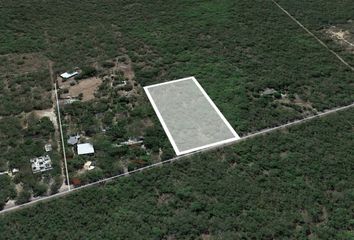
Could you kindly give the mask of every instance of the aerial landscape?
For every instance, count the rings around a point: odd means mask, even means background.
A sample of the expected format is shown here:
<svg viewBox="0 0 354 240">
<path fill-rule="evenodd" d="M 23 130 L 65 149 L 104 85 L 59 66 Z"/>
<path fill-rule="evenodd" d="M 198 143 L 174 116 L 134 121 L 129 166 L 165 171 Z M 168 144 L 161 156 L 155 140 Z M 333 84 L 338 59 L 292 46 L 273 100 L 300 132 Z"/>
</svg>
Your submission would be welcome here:
<svg viewBox="0 0 354 240">
<path fill-rule="evenodd" d="M 166 0 L 40 1 L 17 1 L 3 0 L 0 7 L 0 239 L 216 239 L 354 239 L 354 2 L 349 0 L 257 0 L 253 1 L 239 0 Z"/>
</svg>

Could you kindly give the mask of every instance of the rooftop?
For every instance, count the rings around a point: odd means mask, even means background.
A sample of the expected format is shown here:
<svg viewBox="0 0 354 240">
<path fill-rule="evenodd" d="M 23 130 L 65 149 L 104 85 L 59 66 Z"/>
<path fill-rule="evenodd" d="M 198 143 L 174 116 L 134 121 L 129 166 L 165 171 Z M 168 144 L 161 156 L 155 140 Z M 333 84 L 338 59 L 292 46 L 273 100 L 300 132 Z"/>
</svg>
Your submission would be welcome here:
<svg viewBox="0 0 354 240">
<path fill-rule="evenodd" d="M 82 143 L 84 144 L 79 144 L 77 145 L 77 149 L 78 155 L 93 154 L 94 152 L 94 148 L 92 144 L 90 143 Z"/>
<path fill-rule="evenodd" d="M 51 160 L 50 156 L 48 155 L 44 156 L 43 156 L 31 159 L 30 161 L 32 165 L 32 169 L 33 173 L 35 173 L 47 171 L 52 169 Z"/>
<path fill-rule="evenodd" d="M 60 74 L 61 77 L 65 79 L 68 79 L 75 76 L 79 74 L 76 70 L 75 72 L 67 72 Z"/>
<path fill-rule="evenodd" d="M 76 136 L 70 136 L 68 140 L 67 141 L 68 144 L 73 145 L 77 144 L 79 139 L 80 139 L 80 136 L 78 135 Z"/>
</svg>

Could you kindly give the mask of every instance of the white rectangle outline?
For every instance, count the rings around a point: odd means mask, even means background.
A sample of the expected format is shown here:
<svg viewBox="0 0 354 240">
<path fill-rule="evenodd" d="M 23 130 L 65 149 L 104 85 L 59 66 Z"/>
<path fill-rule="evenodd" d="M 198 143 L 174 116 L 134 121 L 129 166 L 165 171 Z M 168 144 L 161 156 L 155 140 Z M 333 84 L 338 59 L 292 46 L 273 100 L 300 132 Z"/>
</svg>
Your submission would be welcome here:
<svg viewBox="0 0 354 240">
<path fill-rule="evenodd" d="M 236 132 L 211 99 L 193 75 L 190 77 L 184 78 L 157 84 L 151 85 L 144 87 L 144 89 L 148 98 L 152 105 L 154 110 L 157 115 L 168 138 L 171 143 L 174 150 L 178 156 L 181 155 L 208 148 L 223 144 L 229 143 L 240 139 L 239 135 Z M 180 152 L 178 148 L 161 114 L 158 109 L 158 108 L 149 91 L 149 88 L 151 88 L 159 86 L 178 82 L 182 81 L 186 81 L 184 80 L 193 80 L 193 81 L 217 113 L 234 136 L 235 137 L 231 138 L 210 144 L 194 148 Z"/>
</svg>

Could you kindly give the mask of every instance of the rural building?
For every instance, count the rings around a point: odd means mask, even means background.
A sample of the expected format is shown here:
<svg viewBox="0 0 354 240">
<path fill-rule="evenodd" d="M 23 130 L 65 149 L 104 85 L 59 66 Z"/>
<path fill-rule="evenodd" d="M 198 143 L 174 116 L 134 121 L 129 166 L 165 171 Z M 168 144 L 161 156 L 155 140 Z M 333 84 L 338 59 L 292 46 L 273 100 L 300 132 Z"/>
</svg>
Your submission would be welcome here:
<svg viewBox="0 0 354 240">
<path fill-rule="evenodd" d="M 278 92 L 274 89 L 267 88 L 261 93 L 262 97 L 264 95 L 272 95 L 277 93 Z"/>
<path fill-rule="evenodd" d="M 32 169 L 33 173 L 44 172 L 52 169 L 51 160 L 50 156 L 48 155 L 44 156 L 43 156 L 31 159 L 30 161 L 32 165 Z"/>
<path fill-rule="evenodd" d="M 74 136 L 70 136 L 68 140 L 67 141 L 68 144 L 71 145 L 76 145 L 78 142 L 80 138 L 80 136 L 78 135 Z"/>
<path fill-rule="evenodd" d="M 90 143 L 82 143 L 84 144 L 79 144 L 77 145 L 77 149 L 78 155 L 85 155 L 94 154 L 94 148 L 92 144 Z"/>
<path fill-rule="evenodd" d="M 50 144 L 45 144 L 45 148 L 44 146 L 46 152 L 52 151 L 52 145 Z"/>
<path fill-rule="evenodd" d="M 75 72 L 67 72 L 60 74 L 60 78 L 61 77 L 64 79 L 68 79 L 75 76 L 79 74 L 76 70 Z"/>
</svg>

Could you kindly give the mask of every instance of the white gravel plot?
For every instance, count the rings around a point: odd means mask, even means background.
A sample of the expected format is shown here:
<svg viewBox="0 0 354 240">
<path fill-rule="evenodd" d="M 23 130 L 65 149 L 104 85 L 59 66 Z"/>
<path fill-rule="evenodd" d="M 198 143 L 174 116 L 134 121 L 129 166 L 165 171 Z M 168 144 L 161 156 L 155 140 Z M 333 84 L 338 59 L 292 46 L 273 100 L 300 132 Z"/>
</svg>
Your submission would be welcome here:
<svg viewBox="0 0 354 240">
<path fill-rule="evenodd" d="M 182 79 L 154 85 L 148 86 L 144 88 L 149 99 L 174 149 L 177 155 L 181 155 L 206 148 L 237 140 L 239 136 L 224 117 L 194 77 L 190 77 Z"/>
</svg>

